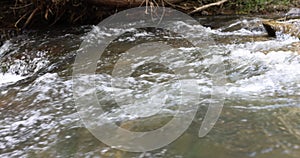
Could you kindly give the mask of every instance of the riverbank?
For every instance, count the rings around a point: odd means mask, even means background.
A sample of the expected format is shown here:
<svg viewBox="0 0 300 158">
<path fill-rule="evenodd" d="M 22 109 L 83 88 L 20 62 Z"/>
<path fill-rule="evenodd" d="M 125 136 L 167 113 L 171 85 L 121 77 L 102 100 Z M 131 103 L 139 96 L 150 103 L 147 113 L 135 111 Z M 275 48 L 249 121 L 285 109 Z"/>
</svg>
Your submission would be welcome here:
<svg viewBox="0 0 300 158">
<path fill-rule="evenodd" d="M 239 0 L 235 1 L 227 0 L 204 0 L 200 1 L 190 0 L 179 0 L 149 1 L 141 1 L 137 0 L 132 2 L 125 0 L 68 0 L 51 0 L 53 1 L 45 0 L 14 0 L 16 1 L 8 0 L 0 1 L 0 11 L 3 13 L 0 17 L 0 28 L 24 28 L 41 27 L 57 25 L 71 25 L 100 23 L 99 22 L 108 16 L 125 9 L 142 5 L 154 6 L 165 6 L 172 7 L 178 10 L 195 15 L 210 15 L 257 14 L 277 14 L 281 12 L 285 12 L 292 7 L 300 7 L 300 2 L 297 0 L 266 0 L 257 2 L 249 0 L 245 1 Z"/>
</svg>

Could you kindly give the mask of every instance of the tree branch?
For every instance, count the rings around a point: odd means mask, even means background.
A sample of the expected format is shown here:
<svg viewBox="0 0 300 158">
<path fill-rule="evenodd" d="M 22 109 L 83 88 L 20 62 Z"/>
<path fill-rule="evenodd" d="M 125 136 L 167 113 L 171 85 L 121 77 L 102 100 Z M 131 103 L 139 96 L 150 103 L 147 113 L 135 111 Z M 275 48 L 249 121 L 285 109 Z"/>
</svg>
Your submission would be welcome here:
<svg viewBox="0 0 300 158">
<path fill-rule="evenodd" d="M 223 0 L 213 3 L 208 4 L 197 8 L 194 8 L 196 9 L 192 11 L 187 14 L 192 14 L 203 10 L 213 6 L 217 6 L 222 4 L 228 1 L 229 0 Z"/>
</svg>

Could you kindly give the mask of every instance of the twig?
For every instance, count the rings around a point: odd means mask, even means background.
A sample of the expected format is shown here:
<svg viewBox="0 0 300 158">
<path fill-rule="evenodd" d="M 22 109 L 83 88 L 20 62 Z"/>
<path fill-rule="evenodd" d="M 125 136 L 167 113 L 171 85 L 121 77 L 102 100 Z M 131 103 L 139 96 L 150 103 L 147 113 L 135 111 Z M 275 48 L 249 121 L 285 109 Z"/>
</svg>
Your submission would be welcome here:
<svg viewBox="0 0 300 158">
<path fill-rule="evenodd" d="M 19 28 L 18 25 L 22 19 L 23 19 L 27 16 L 28 12 L 26 13 L 22 16 L 22 17 L 17 20 L 14 26 L 17 28 Z"/>
<path fill-rule="evenodd" d="M 161 1 L 163 9 L 163 12 L 158 23 L 159 25 L 163 19 L 163 18 L 165 14 L 165 8 L 164 1 Z"/>
<path fill-rule="evenodd" d="M 85 15 L 86 13 L 87 8 L 84 8 L 83 13 L 78 16 L 78 17 L 71 21 L 74 23 Z"/>
<path fill-rule="evenodd" d="M 17 5 L 18 1 L 16 0 L 15 3 L 15 8 Z M 14 15 L 16 15 L 16 12 L 14 8 L 13 11 Z"/>
<path fill-rule="evenodd" d="M 26 21 L 23 27 L 23 28 L 27 27 L 27 26 L 31 21 L 33 17 L 40 9 L 40 7 L 38 7 L 34 9 Z"/>
<path fill-rule="evenodd" d="M 177 3 L 184 2 L 184 0 L 162 0 L 162 2 L 163 2 L 170 6 L 174 8 L 180 8 L 184 10 L 188 10 L 188 8 L 183 6 L 184 5 L 180 5 L 178 4 L 177 6 Z"/>
<path fill-rule="evenodd" d="M 222 4 L 228 1 L 229 0 L 223 0 L 213 3 L 208 4 L 197 8 L 194 8 L 196 9 L 192 11 L 187 14 L 192 14 L 203 10 L 210 7 L 215 6 L 221 5 Z"/>
<path fill-rule="evenodd" d="M 64 9 L 60 14 L 58 17 L 57 15 L 53 23 L 50 24 L 50 26 L 53 26 L 56 22 L 60 20 L 60 19 L 64 14 L 66 10 Z M 58 14 L 58 13 L 57 12 L 57 14 Z"/>
<path fill-rule="evenodd" d="M 33 3 L 28 3 L 30 4 L 27 4 L 23 6 L 20 6 L 16 7 L 18 6 L 12 7 L 10 7 L 10 9 L 14 9 L 13 10 L 25 8 L 31 5 L 33 5 Z"/>
<path fill-rule="evenodd" d="M 164 2 L 172 7 L 174 7 L 175 9 L 176 5 L 171 3 L 171 2 L 166 1 L 168 0 L 162 0 L 162 2 Z"/>
<path fill-rule="evenodd" d="M 139 7 L 141 7 L 145 2 L 145 0 L 144 0 L 140 3 Z"/>
</svg>

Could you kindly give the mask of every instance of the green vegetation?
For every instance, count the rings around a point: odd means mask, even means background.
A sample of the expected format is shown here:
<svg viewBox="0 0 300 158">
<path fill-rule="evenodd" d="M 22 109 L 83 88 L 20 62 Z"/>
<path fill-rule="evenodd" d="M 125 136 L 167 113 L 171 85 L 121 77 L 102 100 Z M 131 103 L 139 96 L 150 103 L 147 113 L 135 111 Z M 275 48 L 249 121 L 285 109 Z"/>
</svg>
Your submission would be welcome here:
<svg viewBox="0 0 300 158">
<path fill-rule="evenodd" d="M 237 0 L 235 1 L 231 0 L 230 2 L 230 6 L 234 8 L 238 14 L 260 13 L 267 13 L 279 11 L 285 11 L 289 9 L 289 7 L 295 6 L 296 4 L 297 3 L 293 0 Z"/>
</svg>

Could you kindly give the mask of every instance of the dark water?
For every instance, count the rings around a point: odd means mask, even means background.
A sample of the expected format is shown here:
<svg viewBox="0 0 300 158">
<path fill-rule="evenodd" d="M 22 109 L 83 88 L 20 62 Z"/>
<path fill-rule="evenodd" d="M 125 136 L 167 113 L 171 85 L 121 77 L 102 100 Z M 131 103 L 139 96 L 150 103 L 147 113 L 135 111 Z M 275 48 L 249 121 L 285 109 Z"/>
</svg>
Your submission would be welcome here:
<svg viewBox="0 0 300 158">
<path fill-rule="evenodd" d="M 208 38 L 204 46 L 199 49 L 193 47 L 185 40 L 162 30 L 146 29 L 132 29 L 112 43 L 99 60 L 96 72 L 96 81 L 97 96 L 106 111 L 100 118 L 105 117 L 124 128 L 136 131 L 145 131 L 159 128 L 169 121 L 179 105 L 174 102 L 178 97 L 178 92 L 174 89 L 177 85 L 175 72 L 161 64 L 145 64 L 152 56 L 142 58 L 134 57 L 136 71 L 129 77 L 115 77 L 113 73 L 116 63 L 121 67 L 127 63 L 118 62 L 124 52 L 135 45 L 150 41 L 166 42 L 176 48 L 161 54 L 161 58 L 167 58 L 174 67 L 181 69 L 186 68 L 193 69 L 193 77 L 197 79 L 197 83 L 200 88 L 201 100 L 197 101 L 187 99 L 185 103 L 199 107 L 197 114 L 189 128 L 177 140 L 163 148 L 144 153 L 134 153 L 118 150 L 108 146 L 101 142 L 92 135 L 82 122 L 76 110 L 73 95 L 72 84 L 72 70 L 77 51 L 88 32 L 98 27 L 92 26 L 84 26 L 72 28 L 53 28 L 48 30 L 27 32 L 5 42 L 0 48 L 0 153 L 0 157 L 112 157 L 123 158 L 136 157 L 197 158 L 201 157 L 230 158 L 234 157 L 279 158 L 298 157 L 300 153 L 300 61 L 299 50 L 293 45 L 300 40 L 283 34 L 275 38 L 267 37 L 259 18 L 251 17 L 215 17 L 197 18 L 206 27 L 198 26 L 187 26 L 188 24 L 178 22 L 174 27 L 201 29 L 200 34 L 190 34 L 191 37 L 203 37 Z M 209 105 L 211 101 L 212 85 L 211 75 L 208 69 L 217 61 L 222 61 L 226 69 L 226 98 L 222 112 L 218 121 L 209 134 L 202 138 L 198 138 L 198 131 Z M 154 93 L 159 96 L 169 95 L 164 105 L 153 108 L 127 103 L 125 97 L 133 97 L 146 96 Z M 128 87 L 112 87 L 111 80 L 130 80 Z M 141 116 L 150 115 L 156 112 L 155 108 L 161 108 L 161 114 L 141 119 Z M 178 53 L 182 53 L 189 58 L 185 60 L 178 57 Z M 118 105 L 114 98 L 118 98 L 123 105 Z M 83 78 L 82 82 L 90 82 Z M 124 111 L 130 113 L 125 116 Z"/>
</svg>

